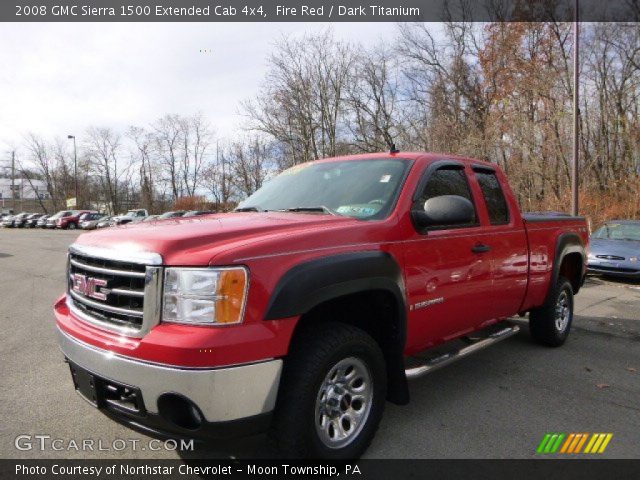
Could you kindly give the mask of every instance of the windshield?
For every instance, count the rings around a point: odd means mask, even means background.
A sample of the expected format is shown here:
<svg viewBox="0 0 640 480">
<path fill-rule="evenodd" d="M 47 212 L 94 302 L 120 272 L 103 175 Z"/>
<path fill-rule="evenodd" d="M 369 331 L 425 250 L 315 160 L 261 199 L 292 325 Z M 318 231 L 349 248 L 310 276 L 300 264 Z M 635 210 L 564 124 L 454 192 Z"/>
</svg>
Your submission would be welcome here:
<svg viewBox="0 0 640 480">
<path fill-rule="evenodd" d="M 593 235 L 594 238 L 599 239 L 627 240 L 628 241 L 640 241 L 640 224 L 614 223 L 608 223 L 598 229 Z"/>
<path fill-rule="evenodd" d="M 278 211 L 316 211 L 320 213 L 330 213 L 362 219 L 377 219 L 387 217 L 394 205 L 406 173 L 411 163 L 405 160 L 393 159 L 377 159 L 375 160 L 357 160 L 300 164 L 285 171 L 266 183 L 255 193 L 239 204 L 237 210 Z"/>
</svg>

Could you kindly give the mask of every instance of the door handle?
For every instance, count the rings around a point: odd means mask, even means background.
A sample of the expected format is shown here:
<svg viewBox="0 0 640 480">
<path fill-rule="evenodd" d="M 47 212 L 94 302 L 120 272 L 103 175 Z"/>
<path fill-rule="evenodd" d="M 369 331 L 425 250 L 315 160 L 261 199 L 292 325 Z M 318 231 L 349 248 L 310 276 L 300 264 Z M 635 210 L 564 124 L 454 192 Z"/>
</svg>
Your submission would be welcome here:
<svg viewBox="0 0 640 480">
<path fill-rule="evenodd" d="M 471 251 L 474 253 L 485 253 L 490 251 L 491 249 L 491 247 L 487 245 L 483 244 L 478 244 L 473 247 L 472 247 Z"/>
</svg>

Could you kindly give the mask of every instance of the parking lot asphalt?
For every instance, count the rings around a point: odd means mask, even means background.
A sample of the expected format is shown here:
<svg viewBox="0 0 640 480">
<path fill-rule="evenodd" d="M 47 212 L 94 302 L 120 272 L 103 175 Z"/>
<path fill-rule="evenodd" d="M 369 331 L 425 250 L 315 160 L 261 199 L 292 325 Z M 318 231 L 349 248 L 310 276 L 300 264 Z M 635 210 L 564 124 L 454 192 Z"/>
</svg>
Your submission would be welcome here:
<svg viewBox="0 0 640 480">
<path fill-rule="evenodd" d="M 640 458 L 640 285 L 590 277 L 576 300 L 576 313 L 571 337 L 563 347 L 554 350 L 531 343 L 524 318 L 520 321 L 523 327 L 518 335 L 411 383 L 411 404 L 401 407 L 388 404 L 379 432 L 365 456 L 371 458 L 533 458 L 540 441 L 547 432 L 611 432 L 614 436 L 602 458 Z M 267 444 L 263 436 L 196 446 L 195 452 L 155 451 L 148 447 L 149 436 L 129 429 L 105 417 L 74 393 L 70 375 L 56 344 L 52 304 L 64 289 L 65 249 L 79 234 L 67 231 L 0 229 L 0 317 L 2 337 L 0 344 L 0 458 L 88 458 L 265 457 Z M 21 450 L 14 445 L 19 435 L 30 435 L 32 448 Z M 88 438 L 95 441 L 94 451 L 80 451 L 72 446 Z M 45 435 L 46 451 L 41 451 L 34 435 Z M 52 439 L 62 439 L 56 444 L 61 450 L 51 449 Z"/>
</svg>

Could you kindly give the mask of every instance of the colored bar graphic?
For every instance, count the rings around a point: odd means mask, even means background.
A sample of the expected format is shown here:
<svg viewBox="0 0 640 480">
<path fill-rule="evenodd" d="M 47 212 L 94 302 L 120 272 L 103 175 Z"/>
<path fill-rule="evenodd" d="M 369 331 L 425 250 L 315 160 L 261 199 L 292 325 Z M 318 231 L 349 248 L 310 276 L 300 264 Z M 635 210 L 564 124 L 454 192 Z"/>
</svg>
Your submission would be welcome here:
<svg viewBox="0 0 640 480">
<path fill-rule="evenodd" d="M 560 453 L 566 453 L 568 449 L 568 448 L 573 441 L 575 437 L 575 433 L 571 433 L 568 437 L 561 450 Z"/>
<path fill-rule="evenodd" d="M 546 433 L 537 449 L 537 454 L 553 454 L 557 453 L 564 454 L 578 454 L 582 453 L 589 454 L 602 454 L 606 449 L 613 436 L 613 433 L 595 433 L 590 435 L 589 433 Z"/>
<path fill-rule="evenodd" d="M 551 437 L 551 434 L 547 433 L 539 445 L 537 449 L 537 453 L 543 453 L 546 445 Z"/>
</svg>

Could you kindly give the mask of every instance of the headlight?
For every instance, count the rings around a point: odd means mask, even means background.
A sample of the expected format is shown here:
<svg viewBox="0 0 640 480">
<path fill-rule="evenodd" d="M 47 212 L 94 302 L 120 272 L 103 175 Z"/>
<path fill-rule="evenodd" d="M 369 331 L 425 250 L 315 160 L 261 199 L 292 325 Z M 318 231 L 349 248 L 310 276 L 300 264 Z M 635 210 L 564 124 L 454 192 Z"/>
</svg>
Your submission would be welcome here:
<svg viewBox="0 0 640 480">
<path fill-rule="evenodd" d="M 241 266 L 236 268 L 169 268 L 165 269 L 162 321 L 189 324 L 209 325 L 224 324 L 233 324 L 242 322 L 245 300 L 248 284 L 248 277 L 247 270 Z"/>
<path fill-rule="evenodd" d="M 636 256 L 632 256 L 634 257 L 630 257 L 629 260 L 632 262 L 636 262 L 638 261 L 638 257 Z"/>
</svg>

